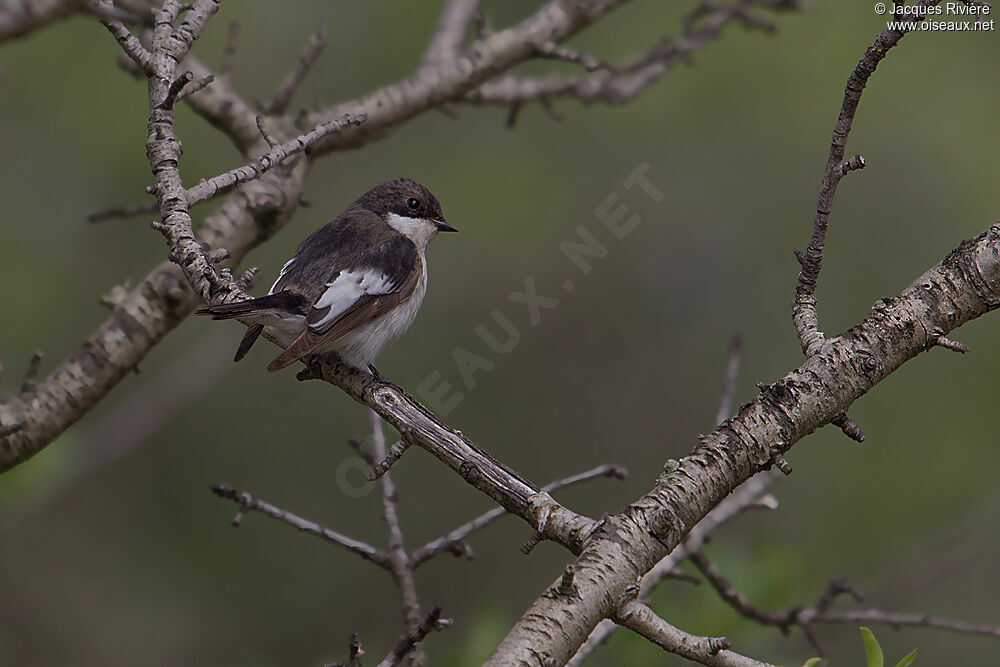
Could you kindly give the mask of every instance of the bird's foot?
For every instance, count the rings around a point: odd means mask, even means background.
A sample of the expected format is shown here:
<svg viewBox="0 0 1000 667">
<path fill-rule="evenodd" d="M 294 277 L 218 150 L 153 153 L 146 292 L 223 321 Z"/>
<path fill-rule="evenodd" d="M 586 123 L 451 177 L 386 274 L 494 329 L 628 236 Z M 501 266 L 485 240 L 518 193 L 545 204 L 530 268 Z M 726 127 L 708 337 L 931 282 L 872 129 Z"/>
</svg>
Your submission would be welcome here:
<svg viewBox="0 0 1000 667">
<path fill-rule="evenodd" d="M 386 384 L 394 384 L 380 373 L 373 364 L 369 364 L 368 369 L 371 373 L 375 380 L 381 383 Z"/>
</svg>

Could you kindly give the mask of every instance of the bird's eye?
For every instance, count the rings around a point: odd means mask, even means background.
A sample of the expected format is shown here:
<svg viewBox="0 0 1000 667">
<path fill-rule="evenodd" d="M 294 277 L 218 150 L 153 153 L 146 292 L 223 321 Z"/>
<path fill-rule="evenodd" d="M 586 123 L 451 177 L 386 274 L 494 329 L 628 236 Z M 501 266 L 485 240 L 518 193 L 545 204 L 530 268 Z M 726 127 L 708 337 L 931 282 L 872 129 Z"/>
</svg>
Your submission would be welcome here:
<svg viewBox="0 0 1000 667">
<path fill-rule="evenodd" d="M 406 205 L 409 209 L 414 210 L 419 209 L 421 205 L 419 200 L 411 197 L 406 200 Z"/>
</svg>

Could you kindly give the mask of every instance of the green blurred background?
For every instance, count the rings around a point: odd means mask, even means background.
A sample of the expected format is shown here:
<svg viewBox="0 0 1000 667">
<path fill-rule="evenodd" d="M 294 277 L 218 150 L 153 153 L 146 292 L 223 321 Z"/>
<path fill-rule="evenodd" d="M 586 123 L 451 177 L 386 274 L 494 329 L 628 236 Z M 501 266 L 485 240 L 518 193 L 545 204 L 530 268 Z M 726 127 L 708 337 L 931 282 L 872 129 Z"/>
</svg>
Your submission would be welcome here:
<svg viewBox="0 0 1000 667">
<path fill-rule="evenodd" d="M 737 329 L 746 339 L 738 401 L 801 363 L 789 310 L 797 269 L 791 248 L 807 243 L 820 178 L 846 77 L 884 22 L 867 3 L 809 3 L 802 12 L 780 15 L 774 35 L 732 28 L 633 102 L 618 109 L 559 101 L 560 123 L 531 105 L 509 131 L 504 109 L 459 108 L 457 120 L 432 112 L 409 121 L 377 144 L 324 158 L 312 172 L 306 197 L 313 203 L 248 260 L 272 276 L 304 237 L 377 180 L 407 174 L 428 184 L 462 233 L 441 238 L 430 248 L 431 288 L 410 334 L 380 356 L 380 371 L 412 389 L 434 372 L 466 395 L 447 420 L 538 484 L 609 461 L 629 467 L 627 481 L 599 480 L 559 495 L 568 506 L 594 516 L 619 509 L 648 488 L 666 458 L 683 456 L 713 423 L 728 340 Z M 0 477 L 0 665 L 312 665 L 343 658 L 351 631 L 360 633 L 370 657 L 382 656 L 400 632 L 398 597 L 386 574 L 346 552 L 256 514 L 230 529 L 234 507 L 208 491 L 223 480 L 357 538 L 384 543 L 378 496 L 362 487 L 346 438 L 366 433 L 366 411 L 336 390 L 263 371 L 274 350 L 262 344 L 239 366 L 229 362 L 242 327 L 198 319 L 183 323 L 89 415 L 28 464 Z M 904 366 L 850 411 L 869 437 L 862 447 L 828 427 L 796 446 L 788 457 L 796 472 L 774 485 L 780 510 L 747 515 L 718 534 L 706 551 L 751 599 L 769 609 L 814 601 L 834 574 L 866 589 L 873 605 L 1000 624 L 996 408 L 1000 321 L 989 315 L 955 333 L 973 351 L 964 357 L 937 349 Z M 33 349 L 45 350 L 44 373 L 64 358 L 107 316 L 97 297 L 124 280 L 138 281 L 167 251 L 145 217 L 87 225 L 87 212 L 139 201 L 150 178 L 145 157 L 145 87 L 113 65 L 119 48 L 97 22 L 77 17 L 0 48 L 0 201 L 0 285 L 2 391 L 13 392 Z M 864 97 L 848 150 L 865 154 L 869 168 L 846 179 L 837 198 L 819 295 L 822 324 L 833 333 L 859 322 L 875 299 L 897 293 L 959 243 L 996 221 L 1000 92 L 996 32 L 911 34 L 881 65 Z M 410 73 L 418 61 L 441 2 L 247 2 L 225 4 L 194 51 L 217 67 L 229 19 L 243 24 L 234 82 L 247 97 L 268 96 L 317 26 L 329 26 L 331 42 L 295 103 L 310 108 L 351 98 Z M 417 572 L 422 604 L 441 604 L 456 626 L 426 643 L 432 665 L 478 665 L 567 560 L 566 551 L 546 543 L 524 558 L 517 547 L 530 534 L 520 520 L 506 518 L 472 539 L 477 561 L 434 560 Z M 489 507 L 487 500 L 422 451 L 411 451 L 394 470 L 407 540 L 417 546 Z M 814 653 L 802 639 L 742 621 L 705 586 L 668 582 L 654 596 L 654 607 L 670 621 L 696 634 L 725 634 L 746 654 L 792 665 Z M 609 59 L 645 48 L 663 34 L 676 35 L 685 4 L 635 0 L 571 42 Z M 919 664 L 996 664 L 1000 643 L 921 630 L 874 629 L 892 660 L 916 646 Z M 185 108 L 177 120 L 185 149 L 182 172 L 190 184 L 242 163 L 225 139 Z M 622 629 L 590 662 L 595 665 L 684 663 Z M 581 224 L 605 242 L 610 251 L 585 277 L 558 250 Z M 490 352 L 474 332 L 498 308 L 520 329 L 520 344 L 506 356 Z M 643 221 L 625 240 L 614 241 L 593 211 L 612 193 Z M 507 300 L 529 277 L 560 302 L 531 327 L 524 306 Z M 854 627 L 820 629 L 838 664 L 861 663 L 861 638 Z M 495 363 L 468 392 L 451 356 L 457 346 Z M 621 181 L 643 162 L 665 199 L 657 204 Z M 527 16 L 537 2 L 485 2 L 497 26 Z"/>
</svg>

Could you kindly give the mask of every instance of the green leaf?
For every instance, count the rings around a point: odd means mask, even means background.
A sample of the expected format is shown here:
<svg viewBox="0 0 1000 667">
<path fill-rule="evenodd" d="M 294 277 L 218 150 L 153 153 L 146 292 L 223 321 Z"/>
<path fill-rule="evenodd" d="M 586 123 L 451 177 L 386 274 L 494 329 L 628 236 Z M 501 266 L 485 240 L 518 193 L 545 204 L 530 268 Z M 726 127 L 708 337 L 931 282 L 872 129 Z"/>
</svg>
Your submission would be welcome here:
<svg viewBox="0 0 1000 667">
<path fill-rule="evenodd" d="M 821 662 L 822 658 L 818 657 L 813 658 L 809 659 L 804 663 L 802 667 L 814 667 Z"/>
<path fill-rule="evenodd" d="M 884 667 L 884 654 L 879 644 L 874 635 L 869 628 L 865 627 L 860 628 L 863 637 L 867 662 L 867 667 Z"/>
<path fill-rule="evenodd" d="M 896 667 L 907 667 L 915 660 L 916 654 L 916 650 L 913 651 L 900 660 L 896 665 Z"/>
</svg>

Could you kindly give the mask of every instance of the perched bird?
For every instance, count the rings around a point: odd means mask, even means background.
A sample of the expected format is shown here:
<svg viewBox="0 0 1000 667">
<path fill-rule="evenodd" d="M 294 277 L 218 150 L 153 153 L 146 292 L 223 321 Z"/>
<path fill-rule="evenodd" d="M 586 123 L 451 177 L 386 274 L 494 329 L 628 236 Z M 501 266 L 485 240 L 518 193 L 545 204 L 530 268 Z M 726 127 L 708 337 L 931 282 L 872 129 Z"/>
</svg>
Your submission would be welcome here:
<svg viewBox="0 0 1000 667">
<path fill-rule="evenodd" d="M 378 377 L 373 362 L 383 348 L 404 334 L 415 318 L 425 294 L 427 282 L 425 247 L 441 231 L 453 232 L 458 230 L 444 220 L 439 201 L 421 184 L 407 177 L 379 183 L 351 204 L 343 213 L 308 237 L 282 269 L 267 296 L 241 302 L 201 308 L 195 314 L 210 315 L 214 319 L 238 318 L 253 322 L 238 347 L 234 361 L 242 360 L 265 327 L 270 327 L 284 351 L 267 366 L 269 371 L 279 370 L 310 354 L 334 352 L 347 364 L 360 369 L 367 367 Z"/>
</svg>

